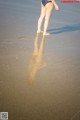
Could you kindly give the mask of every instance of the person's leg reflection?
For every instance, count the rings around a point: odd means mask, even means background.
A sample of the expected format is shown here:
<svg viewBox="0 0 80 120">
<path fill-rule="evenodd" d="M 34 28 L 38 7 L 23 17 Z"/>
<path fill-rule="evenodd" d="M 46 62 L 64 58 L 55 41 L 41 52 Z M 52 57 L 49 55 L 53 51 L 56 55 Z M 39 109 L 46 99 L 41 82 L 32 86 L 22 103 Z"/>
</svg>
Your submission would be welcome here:
<svg viewBox="0 0 80 120">
<path fill-rule="evenodd" d="M 37 74 L 38 70 L 42 68 L 42 67 L 46 65 L 43 64 L 43 56 L 45 41 L 45 36 L 43 36 L 40 46 L 40 48 L 38 48 L 38 41 L 40 36 L 39 32 L 36 36 L 34 43 L 34 49 L 31 61 L 29 68 L 28 80 L 30 84 L 31 84 Z"/>
</svg>

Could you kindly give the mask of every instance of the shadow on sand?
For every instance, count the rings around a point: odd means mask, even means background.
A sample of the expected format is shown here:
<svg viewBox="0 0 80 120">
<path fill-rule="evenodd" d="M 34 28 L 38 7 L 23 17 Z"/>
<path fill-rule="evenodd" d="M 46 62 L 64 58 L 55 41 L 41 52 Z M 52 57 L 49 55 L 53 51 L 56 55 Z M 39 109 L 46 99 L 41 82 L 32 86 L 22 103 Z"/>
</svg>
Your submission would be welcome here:
<svg viewBox="0 0 80 120">
<path fill-rule="evenodd" d="M 51 33 L 49 34 L 59 34 L 65 32 L 69 32 L 76 31 L 80 30 L 80 24 L 74 24 L 76 25 L 66 26 L 59 28 L 54 29 L 50 29 L 47 31 Z"/>
<path fill-rule="evenodd" d="M 36 76 L 38 71 L 42 68 L 46 66 L 46 64 L 43 60 L 44 53 L 45 39 L 47 37 L 43 36 L 42 39 L 42 40 L 40 44 L 40 48 L 38 45 L 38 41 L 40 36 L 40 34 L 37 34 L 35 38 L 34 45 L 34 49 L 32 54 L 32 58 L 29 66 L 28 75 L 28 80 L 29 84 L 33 84 L 32 83 L 35 78 L 35 76 Z"/>
</svg>

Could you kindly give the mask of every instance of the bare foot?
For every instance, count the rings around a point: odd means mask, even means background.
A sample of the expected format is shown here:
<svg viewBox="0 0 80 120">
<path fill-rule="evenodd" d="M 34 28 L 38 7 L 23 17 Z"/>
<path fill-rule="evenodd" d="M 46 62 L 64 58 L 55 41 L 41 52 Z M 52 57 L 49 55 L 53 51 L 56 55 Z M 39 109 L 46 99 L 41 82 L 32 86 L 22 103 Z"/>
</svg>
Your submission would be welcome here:
<svg viewBox="0 0 80 120">
<path fill-rule="evenodd" d="M 49 33 L 43 33 L 43 35 L 47 35 L 47 36 L 51 34 Z"/>
<path fill-rule="evenodd" d="M 37 31 L 37 33 L 39 33 L 43 34 L 43 31 Z"/>
</svg>

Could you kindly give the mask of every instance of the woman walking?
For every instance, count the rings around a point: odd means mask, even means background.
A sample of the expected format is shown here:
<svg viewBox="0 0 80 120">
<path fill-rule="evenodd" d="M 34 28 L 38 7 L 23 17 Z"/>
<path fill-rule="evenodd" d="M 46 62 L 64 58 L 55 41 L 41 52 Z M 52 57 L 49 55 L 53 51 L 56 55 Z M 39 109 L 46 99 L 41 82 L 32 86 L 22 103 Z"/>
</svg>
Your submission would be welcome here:
<svg viewBox="0 0 80 120">
<path fill-rule="evenodd" d="M 49 35 L 49 33 L 47 33 L 47 30 L 50 18 L 53 8 L 54 6 L 56 10 L 59 10 L 59 7 L 55 1 L 56 0 L 42 0 L 41 5 L 41 14 L 38 21 L 38 28 L 37 33 L 41 33 L 41 29 L 42 23 L 45 17 L 44 26 L 43 36 L 44 35 Z"/>
</svg>

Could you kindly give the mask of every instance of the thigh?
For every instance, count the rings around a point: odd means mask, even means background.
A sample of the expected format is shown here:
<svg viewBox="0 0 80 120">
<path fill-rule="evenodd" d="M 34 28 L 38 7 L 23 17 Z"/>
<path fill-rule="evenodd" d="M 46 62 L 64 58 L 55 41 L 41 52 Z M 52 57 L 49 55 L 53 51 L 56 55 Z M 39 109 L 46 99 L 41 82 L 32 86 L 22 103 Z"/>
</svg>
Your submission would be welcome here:
<svg viewBox="0 0 80 120">
<path fill-rule="evenodd" d="M 50 18 L 51 14 L 52 14 L 53 8 L 54 7 L 52 3 L 51 2 L 47 4 L 46 4 L 45 8 L 46 6 L 46 17 L 49 18 Z"/>
<path fill-rule="evenodd" d="M 46 7 L 42 5 L 44 4 L 41 3 L 41 16 L 45 16 L 46 14 Z"/>
</svg>

